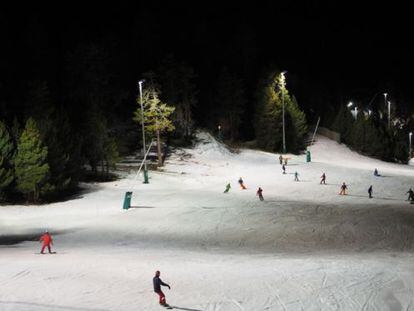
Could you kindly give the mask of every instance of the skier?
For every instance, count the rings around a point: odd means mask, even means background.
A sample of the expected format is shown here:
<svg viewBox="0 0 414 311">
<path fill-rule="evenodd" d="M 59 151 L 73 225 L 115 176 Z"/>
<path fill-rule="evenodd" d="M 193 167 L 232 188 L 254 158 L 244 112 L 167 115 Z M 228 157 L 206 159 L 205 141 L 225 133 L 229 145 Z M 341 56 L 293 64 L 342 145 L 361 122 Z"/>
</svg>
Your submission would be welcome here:
<svg viewBox="0 0 414 311">
<path fill-rule="evenodd" d="M 262 193 L 263 191 L 261 187 L 259 187 L 256 194 L 257 195 L 259 196 L 260 201 L 264 201 L 264 199 Z"/>
<path fill-rule="evenodd" d="M 372 190 L 372 186 L 371 184 L 368 190 L 369 198 L 372 198 L 373 188 Z"/>
<path fill-rule="evenodd" d="M 161 286 L 165 286 L 171 289 L 170 285 L 167 284 L 162 281 L 159 276 L 160 276 L 160 271 L 156 271 L 155 276 L 153 279 L 153 282 L 154 292 L 158 294 L 159 296 L 159 304 L 164 306 L 169 307 L 169 306 L 166 302 L 165 296 L 161 289 Z"/>
<path fill-rule="evenodd" d="M 288 158 L 284 158 L 284 164 L 287 165 L 288 165 Z"/>
<path fill-rule="evenodd" d="M 243 181 L 243 180 L 241 176 L 238 181 L 238 183 L 239 183 L 242 190 L 245 190 L 246 188 Z"/>
<path fill-rule="evenodd" d="M 50 254 L 55 253 L 51 251 L 51 245 L 53 245 L 53 241 L 51 236 L 47 230 L 46 230 L 44 234 L 40 237 L 39 241 L 42 242 L 43 242 L 40 254 L 44 254 L 44 251 L 46 247 L 47 247 Z"/>
<path fill-rule="evenodd" d="M 224 192 L 222 193 L 228 193 L 231 188 L 231 186 L 229 182 L 226 186 L 226 188 Z"/>
<path fill-rule="evenodd" d="M 374 176 L 380 176 L 376 167 L 374 171 Z"/>
<path fill-rule="evenodd" d="M 345 183 L 344 181 L 341 187 L 341 190 L 339 194 L 340 195 L 346 195 L 346 191 L 347 187 Z"/>
<path fill-rule="evenodd" d="M 412 201 L 410 202 L 414 201 L 414 191 L 410 188 L 406 194 L 407 194 L 409 195 L 407 201 Z"/>
<path fill-rule="evenodd" d="M 280 165 L 284 164 L 283 163 L 283 157 L 281 154 L 279 157 Z"/>
<path fill-rule="evenodd" d="M 299 176 L 298 172 L 295 171 L 294 175 L 295 177 L 294 181 L 299 181 L 298 176 Z"/>
<path fill-rule="evenodd" d="M 284 163 L 282 166 L 283 174 L 286 174 L 286 168 Z"/>
<path fill-rule="evenodd" d="M 321 183 L 326 184 L 326 176 L 324 172 L 321 177 L 320 185 L 321 184 L 323 184 Z"/>
</svg>

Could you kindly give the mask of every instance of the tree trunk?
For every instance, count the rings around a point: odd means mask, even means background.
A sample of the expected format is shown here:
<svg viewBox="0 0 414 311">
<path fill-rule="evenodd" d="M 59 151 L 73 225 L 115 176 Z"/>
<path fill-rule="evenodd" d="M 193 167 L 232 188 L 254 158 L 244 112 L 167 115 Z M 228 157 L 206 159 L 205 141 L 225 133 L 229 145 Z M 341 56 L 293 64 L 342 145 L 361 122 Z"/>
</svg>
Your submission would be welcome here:
<svg viewBox="0 0 414 311">
<path fill-rule="evenodd" d="M 160 133 L 158 129 L 157 131 L 157 146 L 158 162 L 158 167 L 161 167 L 163 165 L 162 161 L 161 148 Z"/>
</svg>

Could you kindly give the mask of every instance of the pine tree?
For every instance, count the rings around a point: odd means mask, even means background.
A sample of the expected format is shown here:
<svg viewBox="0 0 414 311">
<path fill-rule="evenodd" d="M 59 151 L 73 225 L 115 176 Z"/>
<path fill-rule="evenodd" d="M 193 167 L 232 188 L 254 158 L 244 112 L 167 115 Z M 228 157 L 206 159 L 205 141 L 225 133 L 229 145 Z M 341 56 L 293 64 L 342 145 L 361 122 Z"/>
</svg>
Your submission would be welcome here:
<svg viewBox="0 0 414 311">
<path fill-rule="evenodd" d="M 273 71 L 269 76 L 260 83 L 258 94 L 258 104 L 256 112 L 256 118 L 255 123 L 257 144 L 260 147 L 270 151 L 278 151 L 282 150 L 283 134 L 283 103 L 285 107 L 285 133 L 287 150 L 291 152 L 298 152 L 304 148 L 304 139 L 307 132 L 307 127 L 305 114 L 300 110 L 295 97 L 291 97 L 285 86 L 283 75 Z"/>
<path fill-rule="evenodd" d="M 299 106 L 295 97 L 296 96 L 292 96 L 292 98 L 288 98 L 288 101 L 286 107 L 287 116 L 291 121 L 292 126 L 286 126 L 286 138 L 289 143 L 289 149 L 293 152 L 298 152 L 304 149 L 305 145 L 304 143 L 308 128 L 307 127 L 306 117 L 304 112 L 300 110 Z"/>
<path fill-rule="evenodd" d="M 64 110 L 57 107 L 52 101 L 47 82 L 45 81 L 34 81 L 29 84 L 29 95 L 27 101 L 30 114 L 38 125 L 41 140 L 48 149 L 47 159 L 50 169 L 49 183 L 43 187 L 44 194 L 52 195 L 57 194 L 65 190 L 69 187 L 72 180 L 71 172 L 69 172 L 68 164 L 70 157 L 71 136 L 68 132 L 69 123 Z"/>
<path fill-rule="evenodd" d="M 160 135 L 164 132 L 172 132 L 175 128 L 171 119 L 171 114 L 174 112 L 175 108 L 167 105 L 167 104 L 162 102 L 159 97 L 159 92 L 154 84 L 150 84 L 143 93 L 143 100 L 144 120 L 145 130 L 148 132 L 156 135 L 158 152 L 158 166 L 162 166 L 161 143 Z M 142 122 L 142 117 L 140 103 L 140 99 L 138 96 L 137 101 L 138 105 L 138 109 L 134 113 L 134 120 L 140 123 Z"/>
<path fill-rule="evenodd" d="M 221 107 L 215 111 L 216 116 L 216 124 L 220 124 L 224 131 L 225 132 L 229 132 L 230 140 L 234 140 L 238 138 L 241 121 L 241 117 L 243 113 L 246 100 L 241 79 L 234 75 L 230 74 L 227 68 L 223 68 L 218 79 L 217 96 L 215 99 L 216 107 Z"/>
<path fill-rule="evenodd" d="M 115 169 L 116 167 L 116 163 L 120 160 L 117 144 L 114 138 L 110 137 L 109 137 L 105 140 L 104 147 L 104 154 L 105 168 L 105 172 L 108 177 L 109 174 L 109 170 L 111 169 Z"/>
<path fill-rule="evenodd" d="M 4 199 L 5 192 L 14 179 L 14 174 L 12 166 L 14 153 L 14 146 L 13 141 L 4 123 L 0 121 L 0 200 Z"/>
<path fill-rule="evenodd" d="M 192 135 L 193 125 L 194 125 L 193 114 L 193 110 L 197 103 L 197 92 L 194 80 L 195 80 L 196 76 L 193 68 L 186 63 L 177 61 L 173 55 L 168 55 L 163 61 L 157 71 L 157 79 L 163 92 L 160 95 L 160 100 L 166 102 L 176 107 L 172 117 L 173 122 L 176 128 L 176 134 L 180 135 L 185 138 L 187 138 Z"/>
<path fill-rule="evenodd" d="M 49 166 L 46 161 L 48 152 L 47 148 L 43 146 L 36 123 L 31 117 L 26 121 L 26 126 L 19 139 L 15 161 L 16 188 L 26 196 L 29 201 L 34 202 L 38 201 L 41 192 L 47 183 L 49 172 Z"/>
<path fill-rule="evenodd" d="M 97 172 L 98 165 L 102 166 L 104 158 L 104 145 L 107 138 L 107 123 L 105 118 L 96 105 L 92 105 L 94 106 L 88 108 L 87 114 L 87 118 L 88 122 L 84 125 L 85 127 L 83 131 L 83 142 L 82 146 L 83 148 L 82 153 L 87 161 L 90 165 L 93 172 Z"/>
</svg>

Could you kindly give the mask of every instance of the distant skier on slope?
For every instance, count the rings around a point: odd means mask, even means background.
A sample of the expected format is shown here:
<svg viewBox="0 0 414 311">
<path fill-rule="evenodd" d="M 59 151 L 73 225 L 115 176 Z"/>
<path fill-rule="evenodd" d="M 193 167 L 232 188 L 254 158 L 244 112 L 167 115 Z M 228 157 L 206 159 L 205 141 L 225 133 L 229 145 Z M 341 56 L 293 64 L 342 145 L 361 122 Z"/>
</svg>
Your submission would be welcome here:
<svg viewBox="0 0 414 311">
<path fill-rule="evenodd" d="M 284 163 L 282 166 L 283 174 L 286 174 L 286 168 Z"/>
<path fill-rule="evenodd" d="M 375 168 L 374 172 L 374 176 L 378 176 L 377 177 L 381 176 L 378 172 L 377 168 Z"/>
<path fill-rule="evenodd" d="M 372 198 L 373 188 L 371 184 L 370 187 L 368 189 L 369 198 Z"/>
<path fill-rule="evenodd" d="M 245 190 L 246 188 L 243 181 L 242 177 L 240 177 L 238 181 L 239 184 L 242 190 Z"/>
<path fill-rule="evenodd" d="M 295 176 L 294 181 L 299 181 L 298 177 L 299 175 L 297 171 L 295 171 L 294 176 Z"/>
<path fill-rule="evenodd" d="M 263 191 L 261 187 L 259 187 L 257 191 L 256 195 L 259 196 L 260 201 L 264 201 L 264 199 L 262 193 Z"/>
<path fill-rule="evenodd" d="M 53 245 L 53 241 L 51 236 L 47 230 L 46 230 L 44 234 L 40 237 L 39 241 L 42 242 L 43 242 L 40 254 L 44 254 L 44 251 L 47 246 L 48 250 L 48 251 L 50 254 L 55 253 L 51 251 L 51 245 Z"/>
<path fill-rule="evenodd" d="M 280 165 L 284 164 L 283 163 L 283 156 L 281 155 L 280 154 L 279 159 Z"/>
<path fill-rule="evenodd" d="M 340 192 L 339 195 L 346 195 L 347 184 L 346 186 L 345 182 L 342 183 L 344 184 L 342 184 L 340 189 L 342 190 Z"/>
<path fill-rule="evenodd" d="M 231 186 L 229 182 L 226 186 L 226 188 L 224 192 L 222 193 L 228 193 L 231 188 Z"/>
<path fill-rule="evenodd" d="M 414 201 L 414 192 L 411 187 L 407 192 L 408 193 L 405 193 L 409 195 L 407 201 L 412 201 L 410 202 Z"/>
<path fill-rule="evenodd" d="M 321 178 L 320 184 L 326 184 L 326 176 L 324 172 L 320 178 Z"/>
<path fill-rule="evenodd" d="M 158 294 L 159 296 L 159 304 L 163 306 L 168 306 L 168 304 L 166 302 L 165 296 L 161 289 L 161 286 L 165 286 L 171 289 L 170 285 L 169 285 L 161 280 L 159 276 L 160 276 L 160 271 L 156 271 L 155 275 L 153 279 L 153 284 L 154 292 Z"/>
</svg>

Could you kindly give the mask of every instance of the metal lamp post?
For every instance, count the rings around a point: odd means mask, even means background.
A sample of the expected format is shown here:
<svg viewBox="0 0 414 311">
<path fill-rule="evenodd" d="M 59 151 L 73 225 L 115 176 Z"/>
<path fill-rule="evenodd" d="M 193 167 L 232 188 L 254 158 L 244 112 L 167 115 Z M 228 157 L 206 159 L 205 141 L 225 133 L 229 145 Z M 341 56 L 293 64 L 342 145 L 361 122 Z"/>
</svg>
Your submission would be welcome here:
<svg viewBox="0 0 414 311">
<path fill-rule="evenodd" d="M 283 133 L 283 152 L 285 155 L 286 151 L 286 147 L 285 130 L 285 113 L 284 96 L 284 92 L 286 83 L 285 82 L 285 77 L 286 71 L 283 71 L 281 74 L 281 82 L 282 100 L 282 115 Z"/>
<path fill-rule="evenodd" d="M 147 166 L 146 163 L 146 148 L 145 135 L 144 116 L 143 104 L 142 89 L 142 85 L 145 81 L 146 80 L 141 80 L 137 83 L 139 84 L 140 100 L 142 122 L 142 137 L 143 143 L 144 163 L 144 184 L 148 184 L 149 183 Z"/>
<path fill-rule="evenodd" d="M 218 138 L 221 142 L 222 139 L 221 132 L 221 125 L 218 125 Z"/>
<path fill-rule="evenodd" d="M 357 119 L 357 117 L 358 109 L 356 105 L 354 108 L 354 117 L 356 121 Z M 347 106 L 349 108 L 351 108 L 353 105 L 352 101 L 351 103 L 350 101 Z"/>
<path fill-rule="evenodd" d="M 391 120 L 390 122 L 391 110 L 391 103 L 392 102 L 388 101 L 388 127 L 390 130 L 390 124 Z"/>
</svg>

